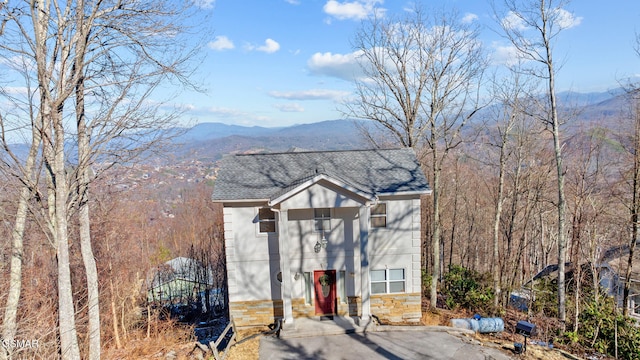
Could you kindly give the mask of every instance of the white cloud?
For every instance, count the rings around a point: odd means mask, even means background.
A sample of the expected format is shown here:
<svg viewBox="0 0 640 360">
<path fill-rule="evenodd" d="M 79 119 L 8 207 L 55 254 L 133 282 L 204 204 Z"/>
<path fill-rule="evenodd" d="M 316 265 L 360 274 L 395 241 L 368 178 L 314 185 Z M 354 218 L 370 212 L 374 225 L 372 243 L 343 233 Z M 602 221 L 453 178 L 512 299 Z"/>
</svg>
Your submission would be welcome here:
<svg viewBox="0 0 640 360">
<path fill-rule="evenodd" d="M 519 60 L 519 56 L 518 51 L 514 46 L 510 45 L 504 46 L 497 43 L 493 43 L 492 47 L 494 51 L 491 57 L 491 62 L 495 65 L 505 65 L 509 66 L 517 64 Z"/>
<path fill-rule="evenodd" d="M 248 113 L 242 111 L 237 109 L 221 107 L 213 107 L 208 109 L 208 113 L 221 118 L 230 118 L 243 117 L 247 117 Z"/>
<path fill-rule="evenodd" d="M 557 23 L 561 28 L 566 29 L 574 27 L 580 25 L 581 21 L 582 21 L 583 17 L 576 17 L 570 12 L 566 10 L 562 9 L 557 9 L 555 13 Z"/>
<path fill-rule="evenodd" d="M 387 10 L 385 9 L 376 7 L 377 4 L 382 4 L 385 0 L 362 0 L 346 1 L 342 2 L 334 0 L 330 0 L 325 3 L 323 9 L 325 13 L 340 20 L 361 20 L 366 18 L 376 12 L 382 14 Z"/>
<path fill-rule="evenodd" d="M 569 11 L 560 8 L 556 8 L 551 13 L 552 21 L 562 29 L 568 29 L 579 25 L 584 17 L 577 17 Z M 522 31 L 527 29 L 529 27 L 522 18 L 515 13 L 510 11 L 502 20 L 502 24 L 505 28 Z"/>
<path fill-rule="evenodd" d="M 476 14 L 470 13 L 466 13 L 463 17 L 461 21 L 462 21 L 462 23 L 468 24 L 478 20 L 478 16 Z"/>
<path fill-rule="evenodd" d="M 265 40 L 265 44 L 261 46 L 256 48 L 257 51 L 260 51 L 268 53 L 272 53 L 277 52 L 280 48 L 280 44 L 272 39 L 269 38 Z"/>
<path fill-rule="evenodd" d="M 194 0 L 193 2 L 197 7 L 205 9 L 211 9 L 213 8 L 215 4 L 215 0 Z"/>
<path fill-rule="evenodd" d="M 259 51 L 267 53 L 273 53 L 277 52 L 280 48 L 280 44 L 274 40 L 269 38 L 267 40 L 266 38 L 264 45 L 258 46 L 251 44 L 247 44 L 245 45 L 245 49 L 249 51 Z"/>
<path fill-rule="evenodd" d="M 286 2 L 293 5 L 299 5 L 300 3 L 300 1 L 298 0 L 285 0 L 285 2 Z"/>
<path fill-rule="evenodd" d="M 506 29 L 521 30 L 525 30 L 527 27 L 525 23 L 522 18 L 521 18 L 515 13 L 511 11 L 509 11 L 507 15 L 502 19 L 502 24 Z"/>
<path fill-rule="evenodd" d="M 19 56 L 14 56 L 10 57 L 6 57 L 0 58 L 0 65 L 3 65 L 13 70 L 22 71 L 24 70 L 35 71 L 36 67 L 36 63 L 31 59 L 27 57 Z"/>
<path fill-rule="evenodd" d="M 314 74 L 335 77 L 349 81 L 351 81 L 356 78 L 362 73 L 358 61 L 361 52 L 355 52 L 347 54 L 332 54 L 330 51 L 325 53 L 314 53 L 307 63 L 310 72 Z"/>
<path fill-rule="evenodd" d="M 208 43 L 208 47 L 214 50 L 219 51 L 234 49 L 235 47 L 233 43 L 228 37 L 224 36 L 216 36 L 214 40 Z"/>
<path fill-rule="evenodd" d="M 26 87 L 6 87 L 2 89 L 8 94 L 15 95 L 28 95 L 29 93 L 29 89 Z"/>
<path fill-rule="evenodd" d="M 276 98 L 291 100 L 337 100 L 349 95 L 350 93 L 346 91 L 335 90 L 317 89 L 310 89 L 312 90 L 294 91 L 286 92 L 274 91 L 268 92 L 269 96 Z"/>
<path fill-rule="evenodd" d="M 304 108 L 300 105 L 296 103 L 291 103 L 293 104 L 275 104 L 274 107 L 283 112 L 304 112 Z"/>
</svg>

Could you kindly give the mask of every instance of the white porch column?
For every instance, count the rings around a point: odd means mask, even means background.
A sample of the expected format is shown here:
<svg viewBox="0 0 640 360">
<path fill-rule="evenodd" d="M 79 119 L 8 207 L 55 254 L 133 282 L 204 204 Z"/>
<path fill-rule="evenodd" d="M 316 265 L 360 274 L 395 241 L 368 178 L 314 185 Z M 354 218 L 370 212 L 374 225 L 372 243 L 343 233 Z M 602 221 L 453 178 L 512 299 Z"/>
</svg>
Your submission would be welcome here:
<svg viewBox="0 0 640 360">
<path fill-rule="evenodd" d="M 278 211 L 278 238 L 280 262 L 280 271 L 282 272 L 281 295 L 283 303 L 283 310 L 284 322 L 283 326 L 288 328 L 294 326 L 294 322 L 292 308 L 292 285 L 291 266 L 289 252 L 288 214 L 287 209 Z"/>
<path fill-rule="evenodd" d="M 370 278 L 369 239 L 370 207 L 368 204 L 359 208 L 360 248 L 360 270 L 361 302 L 361 326 L 369 322 L 370 318 Z"/>
</svg>

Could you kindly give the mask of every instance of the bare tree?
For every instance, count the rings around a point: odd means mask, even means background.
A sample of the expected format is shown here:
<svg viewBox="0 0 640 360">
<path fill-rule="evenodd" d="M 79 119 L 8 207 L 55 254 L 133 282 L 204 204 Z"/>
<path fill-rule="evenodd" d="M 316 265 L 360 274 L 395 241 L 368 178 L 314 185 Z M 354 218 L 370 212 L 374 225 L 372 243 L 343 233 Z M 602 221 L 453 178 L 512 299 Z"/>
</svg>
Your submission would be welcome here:
<svg viewBox="0 0 640 360">
<path fill-rule="evenodd" d="M 499 11 L 495 10 L 504 33 L 506 37 L 516 50 L 518 57 L 533 63 L 526 73 L 530 75 L 545 81 L 547 89 L 540 111 L 537 116 L 548 126 L 553 136 L 554 154 L 557 177 L 558 254 L 558 316 L 562 323 L 566 322 L 565 295 L 565 266 L 567 246 L 566 221 L 566 202 L 564 186 L 565 169 L 563 163 L 561 131 L 562 122 L 558 114 L 557 98 L 555 85 L 556 73 L 558 69 L 553 57 L 555 40 L 561 31 L 575 25 L 573 15 L 563 8 L 568 4 L 568 0 L 530 0 L 524 1 L 504 0 L 505 12 L 498 16 Z"/>
<path fill-rule="evenodd" d="M 630 216 L 629 221 L 630 228 L 628 246 L 629 252 L 624 277 L 623 301 L 624 307 L 624 316 L 628 315 L 628 302 L 630 294 L 631 284 L 631 277 L 633 270 L 633 262 L 640 232 L 640 114 L 640 89 L 634 84 L 625 85 L 625 98 L 629 106 L 628 117 L 629 122 L 626 124 L 622 124 L 620 129 L 618 129 L 618 140 L 620 147 L 624 150 L 623 163 L 620 167 L 622 172 L 620 175 L 622 182 L 626 186 L 621 200 L 628 211 Z"/>
<path fill-rule="evenodd" d="M 37 159 L 38 152 L 41 145 L 40 131 L 32 131 L 29 150 L 25 160 L 15 156 L 9 146 L 10 139 L 6 128 L 14 123 L 0 112 L 0 142 L 5 151 L 6 155 L 2 157 L 3 172 L 11 178 L 21 179 L 22 183 L 20 188 L 17 208 L 11 236 L 12 242 L 11 246 L 9 288 L 3 320 L 2 335 L 3 339 L 15 339 L 17 327 L 17 315 L 22 285 L 22 268 L 24 252 L 24 233 L 27 221 L 28 208 L 37 185 L 36 175 Z M 18 72 L 23 75 L 26 82 L 25 90 L 28 95 L 26 99 L 29 109 L 33 104 L 33 92 L 29 84 L 29 78 L 26 74 L 26 64 L 18 61 Z M 31 111 L 21 112 L 29 117 L 34 124 L 41 121 L 41 117 Z M 12 347 L 0 349 L 0 359 L 12 354 Z M 22 105 L 10 96 L 5 96 L 5 99 L 10 99 L 16 109 L 20 109 Z"/>
<path fill-rule="evenodd" d="M 631 189 L 632 195 L 628 206 L 631 214 L 631 231 L 629 243 L 629 252 L 626 270 L 624 277 L 623 304 L 625 317 L 629 312 L 629 308 L 628 304 L 631 286 L 631 278 L 633 270 L 633 261 L 638 241 L 640 225 L 640 86 L 636 83 L 632 83 L 625 86 L 626 98 L 629 105 L 629 117 L 634 130 L 628 132 L 631 138 L 627 141 L 622 141 L 623 144 L 627 144 L 628 148 L 626 151 L 631 157 L 632 161 L 631 178 Z M 635 46 L 635 52 L 640 58 L 640 35 L 636 33 Z"/>
<path fill-rule="evenodd" d="M 396 144 L 421 150 L 425 145 L 432 160 L 431 176 L 433 208 L 432 234 L 433 254 L 433 279 L 431 289 L 431 307 L 436 308 L 438 280 L 440 276 L 440 176 L 444 160 L 450 150 L 461 144 L 460 130 L 467 121 L 479 109 L 476 96 L 485 66 L 484 57 L 480 43 L 477 39 L 479 29 L 458 20 L 456 12 L 428 11 L 417 8 L 403 19 L 383 18 L 377 15 L 366 22 L 356 35 L 353 45 L 358 53 L 361 67 L 365 75 L 356 81 L 356 100 L 346 105 L 343 112 L 347 117 L 369 120 L 374 126 L 390 135 Z M 375 137 L 368 133 L 368 138 L 374 142 Z"/>
<path fill-rule="evenodd" d="M 198 46 L 188 28 L 185 21 L 193 4 L 189 3 L 178 6 L 170 1 L 142 1 L 138 0 L 61 3 L 41 0 L 29 3 L 17 1 L 3 5 L 3 43 L 0 47 L 5 58 L 25 58 L 31 65 L 30 76 L 38 86 L 36 108 L 29 109 L 40 121 L 28 125 L 42 142 L 43 167 L 47 182 L 46 193 L 36 194 L 35 198 L 42 199 L 42 215 L 57 251 L 58 269 L 59 329 L 62 357 L 76 358 L 80 356 L 75 323 L 75 313 L 69 264 L 69 218 L 77 211 L 80 221 L 80 242 L 87 278 L 89 321 L 89 358 L 100 358 L 100 330 L 97 271 L 91 244 L 88 188 L 91 181 L 100 172 L 92 172 L 99 161 L 103 170 L 116 163 L 131 160 L 160 141 L 166 134 L 162 130 L 172 124 L 178 114 L 173 111 L 161 111 L 158 103 L 151 105 L 150 97 L 161 82 L 174 79 L 183 85 L 189 85 L 190 63 Z M 70 124 L 65 106 L 74 101 L 75 129 Z M 70 140 L 76 144 L 77 156 L 70 155 L 66 146 Z M 28 185 L 29 177 L 23 174 L 19 180 Z M 5 328 L 15 327 L 15 321 L 10 318 Z M 43 190 L 31 186 L 30 191 Z M 6 145 L 4 150 L 10 153 L 11 149 Z M 34 140 L 31 145 L 40 146 Z"/>
<path fill-rule="evenodd" d="M 492 234 L 492 256 L 491 267 L 493 278 L 495 295 L 494 300 L 494 306 L 498 306 L 501 299 L 501 285 L 502 279 L 500 247 L 500 230 L 502 221 L 503 205 L 505 201 L 505 178 L 507 174 L 507 163 L 518 148 L 512 143 L 515 139 L 513 133 L 517 129 L 522 117 L 526 117 L 527 97 L 531 90 L 526 78 L 522 76 L 518 66 L 512 66 L 504 79 L 495 79 L 493 89 L 493 97 L 496 101 L 495 111 L 490 116 L 490 123 L 486 124 L 489 136 L 487 144 L 497 149 L 498 181 L 495 199 L 495 205 Z M 506 258 L 511 252 L 507 251 L 502 258 Z"/>
<path fill-rule="evenodd" d="M 569 196 L 568 211 L 571 215 L 572 229 L 572 236 L 570 256 L 574 265 L 574 296 L 573 331 L 578 332 L 582 289 L 583 269 L 581 259 L 587 259 L 591 262 L 597 262 L 591 254 L 595 253 L 593 237 L 590 233 L 596 233 L 599 227 L 598 222 L 603 223 L 600 219 L 606 212 L 597 191 L 605 189 L 604 180 L 607 169 L 607 154 L 604 149 L 607 136 L 607 130 L 594 126 L 585 126 L 577 130 L 573 140 L 573 145 L 567 153 L 567 159 L 573 170 L 568 176 L 567 188 Z M 598 280 L 597 271 L 592 271 L 592 276 Z"/>
</svg>

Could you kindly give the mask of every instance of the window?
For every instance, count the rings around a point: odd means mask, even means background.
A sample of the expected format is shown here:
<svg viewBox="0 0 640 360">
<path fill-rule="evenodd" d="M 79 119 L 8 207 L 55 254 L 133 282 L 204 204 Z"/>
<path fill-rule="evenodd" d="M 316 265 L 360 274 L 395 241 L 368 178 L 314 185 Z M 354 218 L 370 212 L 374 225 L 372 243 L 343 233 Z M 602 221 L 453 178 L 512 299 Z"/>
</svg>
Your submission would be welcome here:
<svg viewBox="0 0 640 360">
<path fill-rule="evenodd" d="M 344 271 L 339 271 L 339 295 L 339 299 L 341 303 L 347 303 L 346 288 L 346 272 Z"/>
<path fill-rule="evenodd" d="M 267 208 L 260 208 L 258 213 L 259 223 L 259 233 L 272 233 L 276 231 L 276 227 L 275 214 L 271 209 Z"/>
<path fill-rule="evenodd" d="M 386 204 L 381 203 L 376 205 L 371 208 L 371 228 L 387 228 L 387 219 Z"/>
<path fill-rule="evenodd" d="M 385 270 L 372 270 L 370 274 L 371 280 L 371 293 L 374 294 L 397 293 L 405 292 L 405 269 L 387 269 Z"/>
<path fill-rule="evenodd" d="M 330 219 L 331 217 L 329 208 L 315 208 L 314 211 L 314 228 L 316 232 L 326 232 L 331 230 L 331 223 Z"/>
<path fill-rule="evenodd" d="M 631 297 L 630 302 L 631 309 L 631 313 L 635 315 L 640 315 L 640 295 L 636 295 Z"/>
<path fill-rule="evenodd" d="M 304 278 L 305 294 L 305 304 L 307 305 L 311 305 L 312 299 L 312 286 L 313 286 L 310 272 L 304 272 L 303 274 Z"/>
</svg>

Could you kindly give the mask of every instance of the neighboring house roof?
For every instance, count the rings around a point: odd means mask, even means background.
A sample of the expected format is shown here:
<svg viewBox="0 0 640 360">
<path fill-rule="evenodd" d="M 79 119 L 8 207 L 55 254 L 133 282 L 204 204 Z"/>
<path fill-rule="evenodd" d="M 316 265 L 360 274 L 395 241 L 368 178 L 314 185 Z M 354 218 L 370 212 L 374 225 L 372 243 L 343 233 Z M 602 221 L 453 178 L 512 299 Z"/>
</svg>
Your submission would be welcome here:
<svg viewBox="0 0 640 360">
<path fill-rule="evenodd" d="M 175 280 L 182 280 L 195 283 L 208 284 L 212 284 L 213 275 L 210 268 L 208 271 L 199 261 L 191 258 L 182 257 L 178 257 L 164 263 L 156 268 L 152 275 L 149 288 L 154 288 Z"/>
<path fill-rule="evenodd" d="M 354 192 L 366 198 L 370 198 L 380 195 L 409 194 L 425 194 L 430 192 L 429 185 L 411 148 L 386 150 L 363 150 L 273 153 L 238 155 L 230 155 L 223 158 L 215 185 L 212 197 L 214 201 L 253 200 L 269 200 L 277 202 L 288 193 L 315 183 L 321 180 L 325 180 Z"/>
<path fill-rule="evenodd" d="M 628 265 L 629 250 L 627 246 L 626 251 L 621 252 L 620 255 L 611 259 L 607 262 L 608 266 L 620 277 L 620 282 L 624 282 L 625 278 L 626 272 Z M 634 255 L 632 264 L 631 279 L 631 287 L 636 289 L 636 291 L 640 291 L 640 247 L 637 246 Z"/>
</svg>

